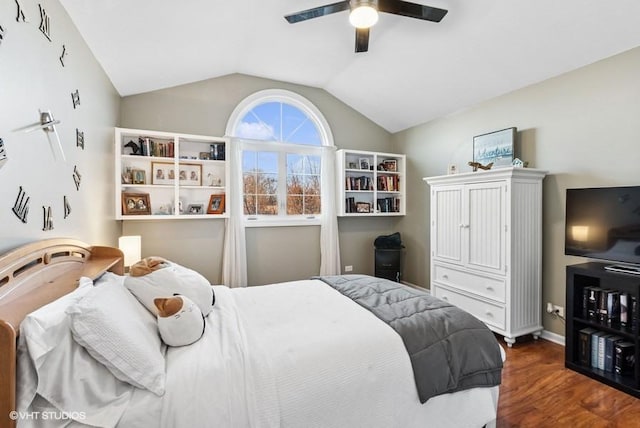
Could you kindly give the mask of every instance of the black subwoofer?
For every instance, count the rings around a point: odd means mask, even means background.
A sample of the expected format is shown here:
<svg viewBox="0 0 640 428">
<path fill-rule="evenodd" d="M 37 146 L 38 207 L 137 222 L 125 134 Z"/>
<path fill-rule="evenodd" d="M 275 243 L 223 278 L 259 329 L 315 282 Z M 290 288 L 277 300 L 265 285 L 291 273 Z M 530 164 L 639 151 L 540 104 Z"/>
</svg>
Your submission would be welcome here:
<svg viewBox="0 0 640 428">
<path fill-rule="evenodd" d="M 400 282 L 401 274 L 401 261 L 402 249 L 381 249 L 375 248 L 375 277 L 385 278 L 396 282 Z"/>
</svg>

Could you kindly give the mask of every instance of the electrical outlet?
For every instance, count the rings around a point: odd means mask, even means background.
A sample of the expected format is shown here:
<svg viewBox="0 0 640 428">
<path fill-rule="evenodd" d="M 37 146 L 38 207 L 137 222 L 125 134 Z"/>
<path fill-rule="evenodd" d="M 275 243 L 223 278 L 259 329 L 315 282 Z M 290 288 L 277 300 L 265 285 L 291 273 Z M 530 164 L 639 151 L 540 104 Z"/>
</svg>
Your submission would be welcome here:
<svg viewBox="0 0 640 428">
<path fill-rule="evenodd" d="M 351 265 L 347 265 L 346 267 L 345 265 L 344 271 L 347 272 L 352 272 L 353 270 L 353 266 Z"/>
<path fill-rule="evenodd" d="M 553 305 L 553 313 L 557 314 L 560 317 L 564 317 L 564 307 L 556 305 Z"/>
</svg>

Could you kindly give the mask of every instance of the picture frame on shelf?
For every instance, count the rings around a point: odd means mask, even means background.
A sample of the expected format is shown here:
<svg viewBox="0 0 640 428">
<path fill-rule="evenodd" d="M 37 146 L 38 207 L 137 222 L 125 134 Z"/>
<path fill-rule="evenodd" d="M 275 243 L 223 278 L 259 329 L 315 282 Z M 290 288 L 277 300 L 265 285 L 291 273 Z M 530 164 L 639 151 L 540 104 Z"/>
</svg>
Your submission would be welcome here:
<svg viewBox="0 0 640 428">
<path fill-rule="evenodd" d="M 174 164 L 170 162 L 152 162 L 152 173 L 151 175 L 152 179 L 151 181 L 153 185 L 173 185 L 175 176 Z"/>
<path fill-rule="evenodd" d="M 185 214 L 192 215 L 204 214 L 204 209 L 203 204 L 189 204 L 185 213 Z"/>
<path fill-rule="evenodd" d="M 359 166 L 361 170 L 370 170 L 370 166 L 369 159 L 367 158 L 359 158 Z"/>
<path fill-rule="evenodd" d="M 132 184 L 132 172 L 130 167 L 126 167 L 123 171 L 121 175 L 121 184 Z"/>
<path fill-rule="evenodd" d="M 370 213 L 371 211 L 371 204 L 367 202 L 356 202 L 356 212 L 359 213 Z"/>
<path fill-rule="evenodd" d="M 381 162 L 385 171 L 393 172 L 397 172 L 397 160 L 393 159 L 386 159 Z"/>
<path fill-rule="evenodd" d="M 210 160 L 210 153 L 208 152 L 199 152 L 199 159 L 202 160 Z"/>
<path fill-rule="evenodd" d="M 494 167 L 504 167 L 511 166 L 514 156 L 514 147 L 517 129 L 516 127 L 512 127 L 476 136 L 473 137 L 473 161 L 485 165 L 492 163 Z"/>
<path fill-rule="evenodd" d="M 145 193 L 140 193 L 122 192 L 122 215 L 151 215 L 151 207 L 149 194 Z"/>
<path fill-rule="evenodd" d="M 142 184 L 142 185 L 146 184 L 146 171 L 141 169 L 134 169 L 132 170 L 131 171 L 131 183 L 134 184 Z"/>
<path fill-rule="evenodd" d="M 348 162 L 348 164 L 347 168 L 350 169 L 358 169 L 358 164 L 355 162 Z"/>
<path fill-rule="evenodd" d="M 223 214 L 225 211 L 225 194 L 211 194 L 207 208 L 207 214 Z"/>
<path fill-rule="evenodd" d="M 181 186 L 202 186 L 202 164 L 180 163 L 178 176 L 179 182 Z"/>
</svg>

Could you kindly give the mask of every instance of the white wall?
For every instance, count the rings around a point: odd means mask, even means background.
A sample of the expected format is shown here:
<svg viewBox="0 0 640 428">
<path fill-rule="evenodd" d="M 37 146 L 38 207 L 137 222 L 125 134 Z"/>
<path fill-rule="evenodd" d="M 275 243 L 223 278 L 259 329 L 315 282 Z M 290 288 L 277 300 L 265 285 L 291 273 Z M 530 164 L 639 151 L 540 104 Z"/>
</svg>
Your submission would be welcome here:
<svg viewBox="0 0 640 428">
<path fill-rule="evenodd" d="M 97 245 L 116 245 L 119 226 L 114 220 L 112 203 L 113 199 L 113 128 L 117 122 L 120 98 L 61 5 L 57 0 L 28 1 L 19 0 L 28 22 L 16 22 L 17 2 L 9 0 L 1 0 L 0 5 L 0 25 L 5 31 L 0 47 L 0 138 L 4 139 L 8 160 L 0 172 L 0 252 L 36 240 L 58 237 L 72 237 Z M 68 161 L 54 162 L 45 133 L 39 130 L 28 134 L 15 130 L 40 120 L 38 109 L 51 110 L 55 118 L 62 122 L 56 126 Z M 20 185 L 30 196 L 28 222 L 23 224 L 12 211 Z M 51 42 L 39 31 L 40 15 L 39 2 L 49 17 Z M 52 206 L 54 230 L 43 231 L 43 205 Z M 85 133 L 85 150 L 76 147 L 76 127 Z M 78 167 L 81 177 L 81 188 L 77 191 L 72 177 L 74 166 Z M 63 198 L 65 194 L 69 198 L 72 210 L 68 218 L 64 219 Z M 77 88 L 81 104 L 74 110 L 71 95 Z M 67 54 L 64 68 L 59 59 L 64 43 Z"/>
<path fill-rule="evenodd" d="M 550 301 L 565 306 L 565 265 L 586 261 L 580 258 L 564 256 L 564 209 L 566 188 L 577 187 L 623 185 L 640 185 L 640 78 L 640 47 L 627 52 L 560 76 L 494 99 L 454 115 L 427 123 L 393 135 L 395 150 L 406 153 L 408 166 L 408 191 L 407 216 L 399 222 L 407 247 L 406 280 L 429 287 L 428 187 L 421 177 L 446 174 L 447 164 L 456 163 L 461 171 L 468 171 L 467 161 L 472 160 L 472 136 L 513 126 L 518 128 L 518 143 L 521 158 L 530 162 L 531 166 L 550 171 L 544 181 L 543 248 L 543 302 Z M 544 328 L 564 335 L 564 324 L 544 314 Z"/>
</svg>

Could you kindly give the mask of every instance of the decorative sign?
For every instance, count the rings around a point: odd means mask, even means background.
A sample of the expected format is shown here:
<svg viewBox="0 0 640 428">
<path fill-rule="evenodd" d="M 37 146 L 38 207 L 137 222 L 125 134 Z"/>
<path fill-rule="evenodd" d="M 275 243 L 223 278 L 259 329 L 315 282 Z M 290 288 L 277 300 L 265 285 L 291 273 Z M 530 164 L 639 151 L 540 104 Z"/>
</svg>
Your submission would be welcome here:
<svg viewBox="0 0 640 428">
<path fill-rule="evenodd" d="M 76 145 L 84 150 L 84 132 L 78 130 L 80 129 L 76 128 Z"/>
<path fill-rule="evenodd" d="M 78 165 L 74 166 L 73 179 L 77 190 L 79 190 L 80 185 L 81 181 L 81 176 L 79 172 L 78 171 L 77 166 Z"/>
<path fill-rule="evenodd" d="M 21 186 L 20 186 L 18 195 L 16 201 L 12 210 L 17 217 L 24 223 L 27 223 L 27 217 L 29 208 L 28 206 L 30 197 L 27 196 L 25 200 L 26 193 Z"/>
<path fill-rule="evenodd" d="M 65 219 L 69 216 L 71 212 L 71 208 L 70 204 L 66 195 L 64 195 L 64 219 Z"/>
<path fill-rule="evenodd" d="M 48 40 L 51 41 L 50 32 L 50 23 L 49 18 L 46 13 L 45 9 L 39 4 L 41 22 L 39 28 L 39 29 Z"/>
<path fill-rule="evenodd" d="M 73 106 L 74 110 L 79 104 L 80 106 L 80 101 L 79 90 L 75 89 L 77 90 L 75 92 L 71 94 L 72 98 Z"/>
<path fill-rule="evenodd" d="M 0 168 L 5 164 L 8 159 L 6 153 L 5 147 L 2 138 L 0 138 Z"/>
<path fill-rule="evenodd" d="M 48 231 L 53 230 L 53 218 L 52 213 L 51 206 L 43 206 L 43 231 Z"/>
<path fill-rule="evenodd" d="M 26 15 L 25 17 L 24 11 L 21 6 L 18 0 L 15 0 L 17 8 L 17 12 L 16 21 L 18 22 L 22 21 L 23 22 L 27 22 Z"/>
<path fill-rule="evenodd" d="M 66 45 L 63 45 L 63 48 L 62 53 L 59 58 L 60 61 L 63 67 L 65 66 L 65 65 L 64 61 L 67 54 L 66 49 Z"/>
<path fill-rule="evenodd" d="M 4 28 L 0 25 L 0 44 L 2 43 L 4 36 L 5 32 Z"/>
</svg>

